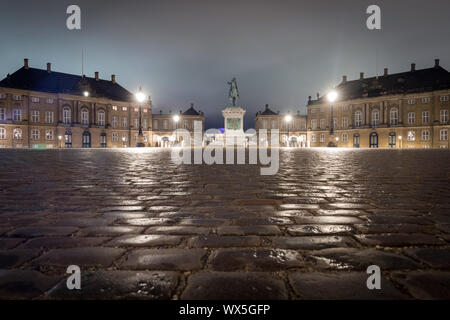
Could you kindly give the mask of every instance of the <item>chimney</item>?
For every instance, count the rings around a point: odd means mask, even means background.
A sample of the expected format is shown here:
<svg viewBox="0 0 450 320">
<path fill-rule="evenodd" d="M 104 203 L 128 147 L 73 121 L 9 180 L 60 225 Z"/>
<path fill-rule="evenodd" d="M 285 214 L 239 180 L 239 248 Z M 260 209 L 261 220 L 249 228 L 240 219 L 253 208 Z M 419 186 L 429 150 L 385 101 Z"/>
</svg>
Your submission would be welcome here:
<svg viewBox="0 0 450 320">
<path fill-rule="evenodd" d="M 416 64 L 415 63 L 411 63 L 411 72 L 415 71 Z"/>
<path fill-rule="evenodd" d="M 194 108 L 194 103 L 192 103 L 190 104 L 191 108 Z"/>
<path fill-rule="evenodd" d="M 51 63 L 47 63 L 47 72 L 50 73 L 51 71 Z"/>
<path fill-rule="evenodd" d="M 364 72 L 360 72 L 360 80 L 363 80 L 364 78 Z"/>
<path fill-rule="evenodd" d="M 114 85 L 116 82 L 115 75 L 113 75 L 115 74 L 111 75 L 111 81 Z"/>
<path fill-rule="evenodd" d="M 319 92 L 316 94 L 318 100 L 320 97 L 320 96 Z"/>
<path fill-rule="evenodd" d="M 29 62 L 28 58 L 25 58 L 24 61 L 24 67 L 25 69 L 29 69 L 29 65 L 28 62 Z"/>
<path fill-rule="evenodd" d="M 438 68 L 440 63 L 440 59 L 435 59 L 435 68 Z"/>
<path fill-rule="evenodd" d="M 265 106 L 265 110 L 268 110 L 269 109 L 269 105 L 267 103 Z"/>
<path fill-rule="evenodd" d="M 99 72 L 95 72 L 95 80 L 98 81 L 99 79 Z"/>
<path fill-rule="evenodd" d="M 342 83 L 346 83 L 347 81 L 347 76 L 345 75 L 343 75 L 343 78 Z"/>
<path fill-rule="evenodd" d="M 387 76 L 388 74 L 388 68 L 384 68 L 384 76 Z"/>
<path fill-rule="evenodd" d="M 181 109 L 179 113 L 182 114 L 182 110 Z"/>
</svg>

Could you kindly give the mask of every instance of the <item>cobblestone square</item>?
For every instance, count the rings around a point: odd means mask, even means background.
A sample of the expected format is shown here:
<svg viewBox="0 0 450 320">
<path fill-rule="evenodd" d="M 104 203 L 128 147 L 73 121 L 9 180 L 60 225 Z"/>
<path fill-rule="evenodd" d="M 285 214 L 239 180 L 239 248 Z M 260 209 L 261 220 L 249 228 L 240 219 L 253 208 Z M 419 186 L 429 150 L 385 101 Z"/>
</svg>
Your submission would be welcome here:
<svg viewBox="0 0 450 320">
<path fill-rule="evenodd" d="M 450 299 L 450 152 L 445 150 L 290 149 L 280 149 L 280 169 L 277 175 L 261 176 L 259 165 L 177 165 L 171 162 L 169 149 L 149 149 L 0 150 L 0 298 L 7 299 Z M 68 290 L 66 268 L 73 263 L 81 268 L 81 290 Z M 366 268 L 377 264 L 382 271 L 381 290 L 368 290 Z"/>
</svg>

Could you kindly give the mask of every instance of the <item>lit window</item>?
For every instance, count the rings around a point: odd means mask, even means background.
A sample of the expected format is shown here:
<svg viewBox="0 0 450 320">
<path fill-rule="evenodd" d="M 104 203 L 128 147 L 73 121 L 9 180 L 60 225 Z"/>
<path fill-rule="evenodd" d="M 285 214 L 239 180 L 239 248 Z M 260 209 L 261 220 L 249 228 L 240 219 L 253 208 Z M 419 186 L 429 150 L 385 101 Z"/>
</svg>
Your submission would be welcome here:
<svg viewBox="0 0 450 320">
<path fill-rule="evenodd" d="M 47 100 L 46 98 L 46 103 L 49 104 L 53 104 L 54 100 L 52 98 L 48 98 Z"/>
<path fill-rule="evenodd" d="M 440 140 L 443 141 L 447 141 L 448 139 L 448 129 L 443 129 L 441 130 L 440 131 Z"/>
<path fill-rule="evenodd" d="M 0 139 L 6 139 L 6 132 L 5 128 L 0 128 Z"/>
<path fill-rule="evenodd" d="M 312 142 L 316 142 L 316 135 L 314 134 L 311 135 L 311 140 Z"/>
<path fill-rule="evenodd" d="M 362 123 L 362 112 L 358 110 L 358 111 L 355 112 L 355 125 L 356 127 L 360 127 Z"/>
<path fill-rule="evenodd" d="M 36 123 L 39 122 L 39 116 L 40 114 L 38 110 L 32 110 L 32 122 Z"/>
<path fill-rule="evenodd" d="M 396 108 L 392 108 L 390 111 L 390 124 L 393 125 L 397 125 L 398 123 L 398 109 Z"/>
<path fill-rule="evenodd" d="M 81 124 L 84 125 L 88 125 L 89 121 L 89 119 L 88 110 L 86 109 L 82 109 L 81 112 Z"/>
<path fill-rule="evenodd" d="M 409 112 L 408 115 L 408 124 L 414 124 L 415 122 L 415 112 Z"/>
<path fill-rule="evenodd" d="M 145 114 L 146 112 L 147 114 L 148 110 L 147 108 L 143 108 L 142 110 Z"/>
<path fill-rule="evenodd" d="M 122 111 L 127 111 L 127 107 L 122 107 Z"/>
<path fill-rule="evenodd" d="M 63 110 L 63 123 L 66 124 L 70 124 L 71 122 L 71 112 L 70 108 L 66 107 Z"/>
<path fill-rule="evenodd" d="M 379 124 L 379 111 L 378 109 L 374 109 L 372 112 L 372 125 L 374 126 L 378 126 Z"/>
<path fill-rule="evenodd" d="M 321 133 L 323 134 L 320 134 L 320 142 L 324 142 L 325 140 L 325 134 Z"/>
<path fill-rule="evenodd" d="M 105 124 L 105 112 L 102 110 L 101 109 L 98 113 L 98 125 L 100 126 L 104 126 Z"/>
<path fill-rule="evenodd" d="M 21 121 L 21 110 L 19 109 L 14 109 L 13 112 L 13 120 L 16 121 Z"/>
<path fill-rule="evenodd" d="M 13 130 L 13 137 L 15 140 L 19 140 L 22 139 L 22 130 L 19 128 L 17 128 Z"/>
<path fill-rule="evenodd" d="M 441 102 L 445 102 L 449 101 L 449 96 L 447 95 L 443 95 L 445 96 L 440 96 L 440 100 Z"/>
<path fill-rule="evenodd" d="M 423 97 L 425 98 L 422 98 L 422 102 L 423 104 L 427 104 L 430 103 L 431 99 L 432 98 L 427 97 Z"/>
<path fill-rule="evenodd" d="M 124 133 L 122 135 L 122 141 L 125 141 L 123 142 L 127 141 L 127 135 L 128 134 Z"/>
<path fill-rule="evenodd" d="M 33 103 L 39 103 L 40 99 L 37 97 L 32 97 L 31 100 Z"/>
<path fill-rule="evenodd" d="M 416 100 L 414 99 L 408 99 L 408 103 L 409 105 L 413 105 L 416 104 Z"/>
<path fill-rule="evenodd" d="M 429 139 L 429 130 L 422 130 L 422 141 L 428 141 Z"/>
<path fill-rule="evenodd" d="M 118 107 L 115 105 L 113 105 L 112 108 L 112 110 L 117 111 Z"/>
<path fill-rule="evenodd" d="M 139 108 L 134 108 L 134 112 L 138 112 L 139 110 Z"/>
<path fill-rule="evenodd" d="M 46 130 L 46 140 L 53 140 L 53 130 Z"/>
<path fill-rule="evenodd" d="M 423 111 L 422 114 L 422 123 L 424 124 L 428 124 L 429 122 L 429 111 Z"/>
<path fill-rule="evenodd" d="M 440 122 L 443 123 L 447 123 L 449 118 L 448 111 L 449 110 L 440 110 Z"/>
<path fill-rule="evenodd" d="M 408 141 L 415 141 L 415 131 L 408 131 L 407 138 Z"/>
</svg>

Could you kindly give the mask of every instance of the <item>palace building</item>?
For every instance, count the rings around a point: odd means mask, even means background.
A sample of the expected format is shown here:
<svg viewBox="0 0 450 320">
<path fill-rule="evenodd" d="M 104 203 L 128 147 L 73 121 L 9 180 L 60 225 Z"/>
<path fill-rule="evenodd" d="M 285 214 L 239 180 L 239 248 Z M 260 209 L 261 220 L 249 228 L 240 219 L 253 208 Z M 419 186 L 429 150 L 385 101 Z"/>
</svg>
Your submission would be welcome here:
<svg viewBox="0 0 450 320">
<path fill-rule="evenodd" d="M 145 146 L 161 146 L 157 139 L 153 139 L 152 123 L 156 123 L 159 129 L 158 121 L 160 115 L 152 115 L 152 104 L 149 98 L 140 105 L 135 96 L 117 83 L 114 75 L 108 80 L 99 79 L 99 73 L 95 72 L 94 78 L 57 72 L 52 71 L 50 62 L 45 70 L 28 67 L 28 59 L 24 59 L 24 66 L 0 82 L 0 147 L 7 148 L 59 148 L 82 147 L 86 148 L 125 147 L 133 147 L 137 145 L 139 131 L 141 127 Z M 193 120 L 202 121 L 202 127 L 205 119 L 201 113 L 195 114 L 190 109 L 178 117 L 181 124 L 191 126 Z M 162 119 L 161 127 L 165 128 L 165 123 Z M 157 122 L 152 121 L 154 116 Z"/>
<path fill-rule="evenodd" d="M 394 74 L 389 74 L 386 68 L 382 76 L 366 78 L 362 72 L 359 79 L 350 81 L 344 75 L 342 81 L 335 89 L 336 101 L 330 102 L 326 96 L 318 96 L 316 100 L 309 99 L 307 106 L 307 121 L 308 125 L 307 138 L 311 147 L 325 147 L 329 146 L 363 148 L 449 148 L 450 73 L 439 65 L 439 60 L 436 58 L 434 67 L 425 69 L 417 70 L 415 64 L 411 64 L 411 71 Z"/>
</svg>

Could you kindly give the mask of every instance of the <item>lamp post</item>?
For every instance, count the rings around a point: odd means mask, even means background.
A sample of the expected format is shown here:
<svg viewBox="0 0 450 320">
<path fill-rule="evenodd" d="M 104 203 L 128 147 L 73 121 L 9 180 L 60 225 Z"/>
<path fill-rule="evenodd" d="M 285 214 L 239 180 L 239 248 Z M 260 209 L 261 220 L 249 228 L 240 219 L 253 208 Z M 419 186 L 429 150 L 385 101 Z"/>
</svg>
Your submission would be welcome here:
<svg viewBox="0 0 450 320">
<path fill-rule="evenodd" d="M 287 125 L 288 129 L 288 139 L 287 144 L 289 147 L 290 141 L 289 142 L 290 137 L 290 129 L 289 125 L 292 119 L 292 116 L 288 114 L 289 115 L 286 115 L 284 119 Z"/>
<path fill-rule="evenodd" d="M 59 148 L 63 147 L 61 146 L 62 136 L 60 135 L 58 136 L 59 144 Z"/>
<path fill-rule="evenodd" d="M 136 147 L 145 147 L 144 139 L 142 129 L 142 107 L 141 105 L 144 101 L 146 97 L 144 93 L 143 92 L 141 87 L 139 87 L 139 89 L 137 93 L 136 94 L 136 100 L 138 101 L 139 105 L 139 129 L 138 136 L 136 144 Z"/>
<path fill-rule="evenodd" d="M 327 94 L 327 98 L 328 100 L 331 104 L 331 116 L 330 131 L 330 135 L 333 136 L 334 134 L 334 123 L 333 106 L 333 102 L 337 100 L 338 94 L 337 92 L 333 90 Z"/>
<path fill-rule="evenodd" d="M 399 138 L 399 147 L 402 148 L 402 136 L 401 135 L 397 138 Z"/>
<path fill-rule="evenodd" d="M 173 120 L 175 124 L 176 141 L 176 144 L 178 144 L 178 134 L 177 132 L 178 122 L 180 119 L 181 118 L 177 115 L 174 115 L 173 118 Z"/>
</svg>

